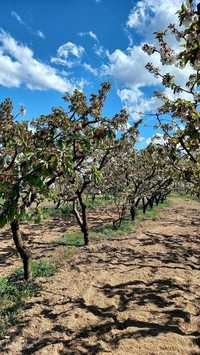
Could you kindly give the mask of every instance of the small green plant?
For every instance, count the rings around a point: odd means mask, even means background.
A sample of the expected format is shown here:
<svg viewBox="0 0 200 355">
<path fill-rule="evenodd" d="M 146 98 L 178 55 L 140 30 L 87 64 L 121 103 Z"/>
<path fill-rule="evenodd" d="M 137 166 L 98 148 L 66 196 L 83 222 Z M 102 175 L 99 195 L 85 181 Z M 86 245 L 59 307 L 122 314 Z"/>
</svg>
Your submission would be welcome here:
<svg viewBox="0 0 200 355">
<path fill-rule="evenodd" d="M 110 239 L 115 237 L 125 235 L 129 233 L 133 232 L 134 228 L 134 224 L 129 220 L 125 220 L 127 219 L 123 220 L 119 228 L 114 230 L 112 224 L 108 224 L 98 227 L 94 230 L 91 233 L 91 237 L 98 240 L 102 238 Z"/>
<path fill-rule="evenodd" d="M 56 271 L 56 264 L 50 260 L 45 258 L 37 261 L 33 261 L 32 264 L 32 274 L 33 278 L 42 277 L 49 277 L 53 275 Z M 22 279 L 23 277 L 23 272 L 22 268 L 18 268 L 13 275 L 14 276 L 19 279 Z"/>
<path fill-rule="evenodd" d="M 99 240 L 104 238 L 109 239 L 114 237 L 119 236 L 132 232 L 134 228 L 134 226 L 132 222 L 127 220 L 123 220 L 121 225 L 119 229 L 115 230 L 113 228 L 112 224 L 108 224 L 100 226 L 95 229 L 91 230 L 90 234 L 91 240 Z M 84 245 L 83 237 L 80 231 L 74 231 L 69 233 L 68 233 L 63 236 L 55 242 L 57 244 L 70 247 L 79 247 Z"/>
<path fill-rule="evenodd" d="M 83 241 L 83 237 L 80 231 L 74 231 L 67 234 L 66 234 L 55 242 L 57 244 L 67 246 L 77 246 L 75 247 L 82 246 L 84 244 Z"/>
<path fill-rule="evenodd" d="M 13 324 L 16 324 L 18 320 L 18 316 L 23 307 L 25 299 L 31 297 L 35 295 L 39 292 L 41 288 L 34 282 L 25 282 L 23 279 L 23 270 L 18 268 L 15 272 L 8 277 L 0 277 L 0 337 L 4 336 L 8 327 Z M 57 268 L 55 263 L 48 259 L 40 259 L 42 260 L 32 262 L 32 269 L 34 278 L 39 277 L 50 277 L 55 273 Z"/>
<path fill-rule="evenodd" d="M 50 217 L 54 218 L 57 217 L 65 217 L 70 215 L 71 213 L 72 215 L 72 206 L 70 205 L 64 205 L 56 209 L 55 207 L 43 207 L 42 210 L 43 215 L 43 219 L 46 219 Z"/>
<path fill-rule="evenodd" d="M 17 272 L 8 277 L 0 277 L 0 338 L 6 334 L 6 331 L 9 326 L 17 323 L 18 315 L 24 304 L 24 300 L 27 298 L 37 294 L 39 292 L 40 288 L 38 285 L 32 282 L 25 282 L 19 278 L 21 273 Z"/>
<path fill-rule="evenodd" d="M 56 271 L 57 268 L 55 264 L 51 260 L 47 259 L 42 259 L 38 261 L 33 261 L 32 263 L 32 267 L 33 277 L 49 277 L 53 275 Z"/>
</svg>

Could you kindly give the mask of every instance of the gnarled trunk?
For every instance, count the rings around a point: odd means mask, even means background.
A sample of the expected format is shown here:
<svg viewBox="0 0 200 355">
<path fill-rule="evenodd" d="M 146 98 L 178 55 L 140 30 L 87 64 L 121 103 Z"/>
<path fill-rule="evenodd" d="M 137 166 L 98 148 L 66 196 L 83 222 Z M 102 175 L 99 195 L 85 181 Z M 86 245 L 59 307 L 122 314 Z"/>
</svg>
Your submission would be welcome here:
<svg viewBox="0 0 200 355">
<path fill-rule="evenodd" d="M 24 279 L 28 281 L 29 280 L 30 280 L 32 276 L 31 263 L 31 254 L 29 250 L 24 246 L 20 231 L 19 226 L 19 220 L 16 219 L 12 221 L 10 225 L 11 227 L 13 240 L 15 244 L 17 250 L 23 262 L 24 274 Z"/>
</svg>

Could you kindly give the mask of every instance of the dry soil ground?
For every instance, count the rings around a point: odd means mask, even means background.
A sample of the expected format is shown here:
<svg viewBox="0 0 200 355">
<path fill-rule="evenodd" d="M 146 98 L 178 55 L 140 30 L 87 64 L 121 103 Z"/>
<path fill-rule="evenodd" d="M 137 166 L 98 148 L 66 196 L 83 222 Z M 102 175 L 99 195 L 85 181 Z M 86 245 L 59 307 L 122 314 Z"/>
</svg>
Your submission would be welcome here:
<svg viewBox="0 0 200 355">
<path fill-rule="evenodd" d="M 14 326 L 9 329 L 7 337 L 1 341 L 1 354 L 43 354 L 54 355 L 58 354 L 143 355 L 196 355 L 200 353 L 200 204 L 193 201 L 186 201 L 177 200 L 171 207 L 161 210 L 156 220 L 147 220 L 141 223 L 135 233 L 112 240 L 94 244 L 86 248 L 79 248 L 78 253 L 61 267 L 55 275 L 41 282 L 43 289 L 39 296 L 27 300 L 18 327 Z M 2 249 L 0 269 L 2 274 L 10 273 L 13 264 L 18 265 L 17 257 L 11 254 L 8 233 L 2 236 L 1 245 Z M 48 240 L 40 239 L 41 244 L 34 245 L 43 251 L 48 247 L 53 254 L 50 241 L 58 237 L 66 226 L 53 224 L 48 230 Z M 40 236 L 44 235 L 44 230 L 40 230 Z M 37 236 L 39 231 L 32 230 Z"/>
</svg>

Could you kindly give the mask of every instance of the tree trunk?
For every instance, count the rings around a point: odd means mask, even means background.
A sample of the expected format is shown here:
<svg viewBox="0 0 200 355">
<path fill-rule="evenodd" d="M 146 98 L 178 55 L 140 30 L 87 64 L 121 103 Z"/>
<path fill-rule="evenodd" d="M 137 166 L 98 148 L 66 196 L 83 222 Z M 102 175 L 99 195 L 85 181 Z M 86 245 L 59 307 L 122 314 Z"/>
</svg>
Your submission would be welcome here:
<svg viewBox="0 0 200 355">
<path fill-rule="evenodd" d="M 149 202 L 150 207 L 152 210 L 153 207 L 154 199 L 155 198 L 151 197 L 148 202 Z"/>
<path fill-rule="evenodd" d="M 113 229 L 116 230 L 121 226 L 123 218 L 125 217 L 126 211 L 126 205 L 125 203 L 122 207 L 121 212 L 119 209 L 119 217 L 118 219 L 113 221 Z"/>
<path fill-rule="evenodd" d="M 164 202 L 164 198 L 165 200 L 164 196 L 161 196 L 160 203 L 163 204 Z"/>
<path fill-rule="evenodd" d="M 89 244 L 89 234 L 87 222 L 83 222 L 81 229 L 84 237 L 84 242 L 85 246 Z"/>
<path fill-rule="evenodd" d="M 137 208 L 140 202 L 140 198 L 137 198 L 136 202 L 135 203 L 135 207 Z"/>
<path fill-rule="evenodd" d="M 81 209 L 81 219 L 79 215 L 77 219 L 82 232 L 83 233 L 84 241 L 85 246 L 89 244 L 89 234 L 87 218 L 87 207 L 85 203 L 83 202 L 82 195 L 80 191 L 77 191 L 77 195 L 78 199 Z M 77 218 L 77 213 L 75 213 L 75 214 Z"/>
<path fill-rule="evenodd" d="M 144 215 L 146 212 L 147 204 L 145 204 L 145 200 L 146 199 L 142 198 L 143 212 Z"/>
<path fill-rule="evenodd" d="M 132 203 L 130 210 L 131 218 L 133 222 L 135 219 L 136 212 L 135 207 L 134 203 L 133 205 Z"/>
<path fill-rule="evenodd" d="M 81 229 L 84 237 L 84 244 L 87 245 L 89 244 L 89 235 L 88 226 L 87 217 L 86 206 L 83 201 L 81 196 L 81 200 L 79 200 L 81 206 L 82 218 L 82 225 Z"/>
<path fill-rule="evenodd" d="M 28 249 L 24 246 L 20 232 L 19 227 L 19 220 L 14 220 L 10 225 L 11 227 L 13 240 L 15 244 L 17 250 L 23 262 L 24 274 L 24 278 L 26 281 L 30 280 L 32 276 L 31 265 L 31 254 Z"/>
<path fill-rule="evenodd" d="M 158 207 L 160 198 L 158 195 L 157 197 L 155 197 L 156 204 Z"/>
</svg>

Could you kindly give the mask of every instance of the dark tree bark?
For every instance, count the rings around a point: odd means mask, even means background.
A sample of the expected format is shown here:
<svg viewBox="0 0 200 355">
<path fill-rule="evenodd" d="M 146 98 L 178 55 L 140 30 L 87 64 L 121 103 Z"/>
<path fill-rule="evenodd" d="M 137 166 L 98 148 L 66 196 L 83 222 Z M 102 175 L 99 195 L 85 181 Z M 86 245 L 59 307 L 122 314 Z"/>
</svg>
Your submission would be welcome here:
<svg viewBox="0 0 200 355">
<path fill-rule="evenodd" d="M 160 194 L 156 195 L 158 196 L 155 196 L 156 205 L 158 206 L 158 205 L 160 201 Z"/>
<path fill-rule="evenodd" d="M 23 262 L 24 274 L 24 279 L 28 281 L 29 280 L 32 278 L 31 261 L 31 254 L 29 250 L 24 246 L 20 231 L 19 226 L 19 220 L 16 219 L 10 224 L 12 233 L 13 240 L 15 244 L 17 250 Z"/>
<path fill-rule="evenodd" d="M 119 218 L 113 221 L 113 229 L 116 230 L 120 228 L 122 221 L 125 216 L 126 212 L 126 204 L 124 204 L 120 212 L 119 213 Z"/>
<path fill-rule="evenodd" d="M 77 195 L 79 204 L 81 208 L 81 217 L 77 209 L 76 208 L 75 203 L 74 201 L 73 211 L 76 217 L 78 223 L 80 227 L 83 234 L 84 240 L 84 244 L 86 247 L 89 243 L 89 233 L 87 217 L 87 207 L 82 198 L 82 193 L 79 191 L 77 191 Z"/>
<path fill-rule="evenodd" d="M 147 205 L 145 202 L 145 200 L 143 197 L 142 199 L 143 213 L 144 215 L 146 213 Z"/>
<path fill-rule="evenodd" d="M 134 204 L 132 204 L 130 210 L 131 218 L 133 222 L 135 219 L 136 213 L 136 209 Z"/>
<path fill-rule="evenodd" d="M 163 202 L 167 199 L 167 195 L 163 195 L 161 198 L 161 203 L 165 203 Z"/>
<path fill-rule="evenodd" d="M 148 205 L 149 203 L 151 210 L 153 207 L 154 201 L 154 197 L 151 197 L 148 202 Z"/>
<path fill-rule="evenodd" d="M 137 208 L 139 204 L 140 200 L 140 198 L 137 198 L 136 202 L 135 203 L 135 207 Z"/>
</svg>

